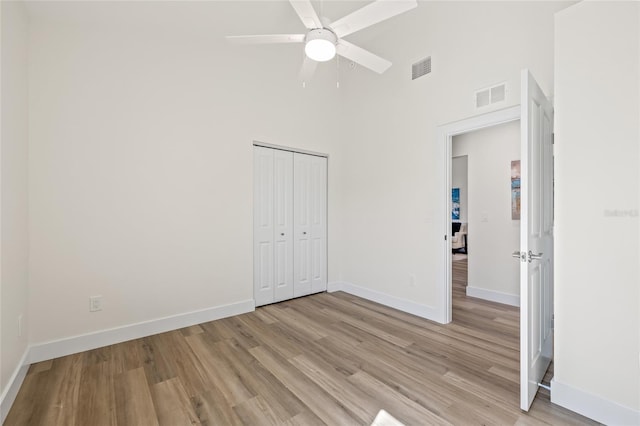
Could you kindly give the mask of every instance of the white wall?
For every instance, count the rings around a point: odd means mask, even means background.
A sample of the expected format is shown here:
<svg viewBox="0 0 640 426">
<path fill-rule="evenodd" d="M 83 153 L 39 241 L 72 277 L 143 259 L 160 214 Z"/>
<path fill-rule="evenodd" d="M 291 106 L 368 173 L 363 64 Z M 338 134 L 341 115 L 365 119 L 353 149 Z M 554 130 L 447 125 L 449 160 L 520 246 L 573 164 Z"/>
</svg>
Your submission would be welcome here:
<svg viewBox="0 0 640 426">
<path fill-rule="evenodd" d="M 377 46 L 374 52 L 394 62 L 392 67 L 381 77 L 360 68 L 343 82 L 345 115 L 349 119 L 345 129 L 344 163 L 350 166 L 344 170 L 342 185 L 344 196 L 342 219 L 343 238 L 337 255 L 343 258 L 342 275 L 344 280 L 377 292 L 421 304 L 425 313 L 431 313 L 442 300 L 444 253 L 443 225 L 445 220 L 442 204 L 450 195 L 444 189 L 444 147 L 435 142 L 437 126 L 491 110 L 519 104 L 519 81 L 521 68 L 529 67 L 547 94 L 552 92 L 553 74 L 553 14 L 568 4 L 553 2 L 420 2 L 418 9 L 376 26 L 380 33 L 358 33 L 353 36 L 354 42 Z M 474 91 L 503 81 L 507 82 L 507 100 L 501 105 L 476 111 L 473 100 Z M 432 73 L 414 81 L 410 79 L 412 63 L 427 56 L 432 56 Z M 416 274 L 416 284 L 412 285 L 410 274 Z M 473 251 L 473 236 L 469 242 Z"/>
<path fill-rule="evenodd" d="M 226 43 L 222 35 L 265 31 L 261 16 L 279 17 L 269 24 L 278 30 L 280 20 L 295 24 L 297 17 L 287 2 L 230 3 L 214 2 L 42 3 L 31 5 L 30 75 L 30 200 L 31 340 L 33 344 L 252 299 L 252 140 L 329 153 L 329 247 L 339 233 L 335 218 L 340 201 L 337 192 L 339 156 L 335 155 L 338 138 L 335 109 L 338 93 L 321 71 L 305 90 L 295 80 L 302 57 L 293 53 L 290 46 L 235 47 Z M 96 313 L 88 313 L 90 295 L 104 296 L 104 310 Z M 330 281 L 338 258 L 331 256 Z"/>
<path fill-rule="evenodd" d="M 468 288 L 472 292 L 478 288 L 496 297 L 503 296 L 513 302 L 519 300 L 519 263 L 511 257 L 512 251 L 519 250 L 520 236 L 520 221 L 511 219 L 511 161 L 520 159 L 520 121 L 516 121 L 460 135 L 453 137 L 452 150 L 453 156 L 468 155 L 469 217 L 468 223 L 469 233 Z M 475 292 L 474 296 L 483 297 L 481 293 Z"/>
<path fill-rule="evenodd" d="M 459 220 L 454 220 L 454 222 L 459 222 L 464 223 L 468 222 L 468 156 L 463 155 L 452 158 L 452 188 L 460 188 L 460 216 Z"/>
<path fill-rule="evenodd" d="M 637 417 L 618 418 L 602 416 L 596 404 L 583 402 L 573 407 L 605 423 L 636 423 L 640 421 L 639 310 L 639 272 L 638 216 L 640 115 L 639 76 L 640 4 L 633 2 L 583 2 L 556 15 L 556 127 L 556 180 L 555 213 L 556 217 L 555 274 L 555 379 L 557 388 L 611 402 L 635 411 Z"/>
<path fill-rule="evenodd" d="M 2 1 L 0 5 L 1 19 L 1 76 L 0 89 L 1 93 L 0 118 L 0 172 L 0 238 L 1 242 L 0 281 L 0 394 L 7 392 L 10 379 L 19 369 L 27 348 L 28 315 L 28 230 L 27 223 L 28 211 L 27 188 L 28 121 L 27 84 L 27 52 L 28 30 L 27 15 L 22 2 L 12 2 Z M 22 335 L 19 335 L 18 322 L 22 314 Z"/>
</svg>

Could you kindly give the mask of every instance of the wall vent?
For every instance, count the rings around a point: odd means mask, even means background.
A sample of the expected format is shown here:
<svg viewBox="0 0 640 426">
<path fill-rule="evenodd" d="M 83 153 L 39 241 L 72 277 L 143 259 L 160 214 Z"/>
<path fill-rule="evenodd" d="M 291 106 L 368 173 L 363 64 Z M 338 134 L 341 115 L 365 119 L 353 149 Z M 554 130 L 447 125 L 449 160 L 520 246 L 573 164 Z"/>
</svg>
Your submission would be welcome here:
<svg viewBox="0 0 640 426">
<path fill-rule="evenodd" d="M 500 84 L 487 88 L 479 90 L 475 92 L 475 102 L 476 108 L 480 108 L 484 107 L 501 102 L 504 102 L 506 99 L 506 83 L 500 83 Z"/>
<path fill-rule="evenodd" d="M 412 80 L 416 79 L 431 72 L 431 56 L 417 62 L 412 65 Z"/>
</svg>

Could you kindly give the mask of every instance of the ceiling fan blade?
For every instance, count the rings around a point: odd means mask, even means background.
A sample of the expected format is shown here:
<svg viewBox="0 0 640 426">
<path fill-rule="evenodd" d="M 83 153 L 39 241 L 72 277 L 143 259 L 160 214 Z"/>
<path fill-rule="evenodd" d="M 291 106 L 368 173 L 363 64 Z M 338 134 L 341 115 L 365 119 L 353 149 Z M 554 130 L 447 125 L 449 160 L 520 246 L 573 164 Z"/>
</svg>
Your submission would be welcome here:
<svg viewBox="0 0 640 426">
<path fill-rule="evenodd" d="M 323 25 L 314 8 L 310 1 L 311 0 L 289 0 L 292 6 L 307 29 L 314 29 L 323 28 Z"/>
<path fill-rule="evenodd" d="M 304 83 L 309 82 L 315 72 L 318 62 L 313 60 L 309 58 L 305 55 L 299 74 L 299 80 Z"/>
<path fill-rule="evenodd" d="M 300 43 L 304 42 L 305 34 L 274 34 L 270 35 L 254 35 L 232 36 L 226 36 L 225 38 L 230 42 L 238 44 L 269 44 L 292 43 Z"/>
<path fill-rule="evenodd" d="M 344 40 L 339 40 L 337 46 L 337 52 L 339 55 L 370 69 L 380 74 L 384 73 L 392 64 L 391 62 L 355 45 Z"/>
<path fill-rule="evenodd" d="M 377 0 L 336 21 L 331 24 L 331 28 L 338 38 L 340 38 L 387 19 L 417 7 L 417 0 Z"/>
</svg>

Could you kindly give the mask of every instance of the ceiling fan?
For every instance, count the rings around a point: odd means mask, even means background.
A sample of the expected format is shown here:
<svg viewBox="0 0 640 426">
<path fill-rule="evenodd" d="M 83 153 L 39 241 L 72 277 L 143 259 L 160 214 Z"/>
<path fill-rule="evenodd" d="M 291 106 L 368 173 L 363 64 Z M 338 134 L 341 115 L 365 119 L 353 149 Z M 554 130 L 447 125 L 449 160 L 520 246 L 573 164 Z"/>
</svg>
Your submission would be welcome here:
<svg viewBox="0 0 640 426">
<path fill-rule="evenodd" d="M 309 80 L 315 71 L 318 62 L 324 62 L 333 59 L 336 54 L 381 74 L 391 66 L 391 62 L 353 44 L 343 39 L 343 37 L 409 10 L 417 7 L 417 0 L 377 0 L 357 10 L 342 18 L 332 22 L 316 13 L 310 0 L 289 0 L 292 6 L 308 31 L 302 34 L 282 34 L 260 35 L 226 36 L 227 40 L 241 44 L 264 44 L 305 43 L 305 57 L 301 68 L 299 77 L 304 82 Z"/>
</svg>

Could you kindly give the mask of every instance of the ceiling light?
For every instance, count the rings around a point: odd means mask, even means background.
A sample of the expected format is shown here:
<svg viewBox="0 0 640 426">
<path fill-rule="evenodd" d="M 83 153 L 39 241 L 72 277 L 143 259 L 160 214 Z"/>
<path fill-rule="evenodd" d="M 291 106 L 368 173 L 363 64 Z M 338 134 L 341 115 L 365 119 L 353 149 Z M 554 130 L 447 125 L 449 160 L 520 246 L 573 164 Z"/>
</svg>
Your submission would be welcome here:
<svg viewBox="0 0 640 426">
<path fill-rule="evenodd" d="M 325 29 L 316 29 L 309 32 L 306 37 L 305 54 L 311 59 L 320 62 L 324 62 L 332 59 L 336 53 L 336 43 L 337 39 L 334 33 Z"/>
</svg>

